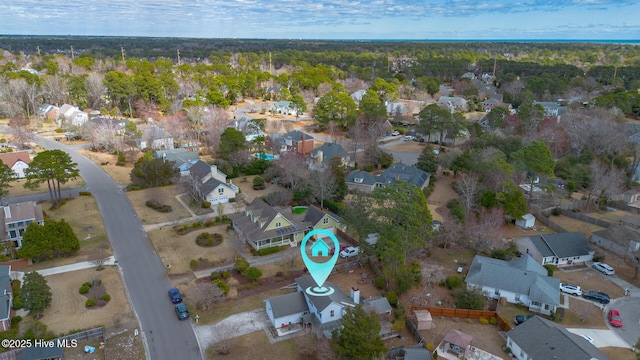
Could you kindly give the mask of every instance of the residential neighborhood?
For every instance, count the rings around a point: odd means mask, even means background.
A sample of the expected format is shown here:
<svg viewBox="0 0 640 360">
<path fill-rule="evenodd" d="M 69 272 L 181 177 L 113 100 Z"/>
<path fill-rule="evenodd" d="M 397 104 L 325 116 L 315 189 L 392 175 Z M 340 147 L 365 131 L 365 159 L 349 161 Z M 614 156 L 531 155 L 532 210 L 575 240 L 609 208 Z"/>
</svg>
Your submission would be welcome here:
<svg viewBox="0 0 640 360">
<path fill-rule="evenodd" d="M 2 239 L 0 286 L 7 301 L 0 301 L 0 333 L 17 344 L 32 335 L 79 342 L 76 350 L 57 346 L 52 353 L 10 346 L 3 350 L 15 358 L 80 358 L 94 354 L 100 358 L 165 358 L 466 359 L 621 359 L 635 359 L 640 331 L 640 223 L 638 170 L 638 97 L 637 52 L 595 45 L 596 60 L 588 64 L 564 53 L 555 67 L 538 45 L 508 44 L 501 50 L 479 43 L 466 50 L 452 45 L 437 63 L 420 44 L 410 50 L 403 45 L 376 61 L 386 64 L 380 70 L 359 56 L 347 67 L 346 50 L 308 50 L 306 63 L 276 45 L 272 53 L 211 51 L 205 56 L 158 57 L 46 54 L 6 49 L 0 59 L 0 187 Z M 609 75 L 609 54 L 617 51 L 631 59 Z M 14 89 L 31 87 L 38 95 L 31 101 L 20 101 Z M 64 82 L 64 91 L 55 92 L 54 80 Z M 573 45 L 566 51 L 578 54 L 587 51 Z M 347 50 L 377 57 L 364 48 Z M 328 269 L 318 278 L 317 263 Z"/>
</svg>

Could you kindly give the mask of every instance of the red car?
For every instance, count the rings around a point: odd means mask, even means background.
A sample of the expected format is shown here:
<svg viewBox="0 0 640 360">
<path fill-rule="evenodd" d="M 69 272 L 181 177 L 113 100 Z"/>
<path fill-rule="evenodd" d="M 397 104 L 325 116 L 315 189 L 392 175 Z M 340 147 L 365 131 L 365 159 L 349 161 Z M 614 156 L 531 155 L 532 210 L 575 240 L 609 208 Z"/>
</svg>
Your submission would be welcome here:
<svg viewBox="0 0 640 360">
<path fill-rule="evenodd" d="M 340 243 L 340 247 L 338 252 L 340 252 L 350 246 L 342 244 L 341 244 Z M 332 248 L 330 251 L 330 255 L 334 255 L 336 251 L 336 248 Z"/>
<path fill-rule="evenodd" d="M 610 309 L 608 313 L 608 320 L 611 325 L 611 326 L 618 327 L 622 327 L 622 319 L 621 319 L 619 311 L 614 309 Z"/>
</svg>

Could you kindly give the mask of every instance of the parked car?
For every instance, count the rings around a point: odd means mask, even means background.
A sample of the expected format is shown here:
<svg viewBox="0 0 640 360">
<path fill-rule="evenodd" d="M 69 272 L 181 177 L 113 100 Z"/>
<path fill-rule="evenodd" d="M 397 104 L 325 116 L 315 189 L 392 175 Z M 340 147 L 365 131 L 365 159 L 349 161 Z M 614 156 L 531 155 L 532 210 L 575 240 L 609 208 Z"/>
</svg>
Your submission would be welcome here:
<svg viewBox="0 0 640 360">
<path fill-rule="evenodd" d="M 619 311 L 614 309 L 612 309 L 608 311 L 608 320 L 611 325 L 611 326 L 618 327 L 622 327 L 622 320 Z"/>
<path fill-rule="evenodd" d="M 409 136 L 405 136 L 403 139 L 403 141 L 411 141 L 415 140 L 415 137 L 413 136 L 407 135 Z"/>
<path fill-rule="evenodd" d="M 359 252 L 359 248 L 357 247 L 348 247 L 340 252 L 339 255 L 342 258 L 346 258 L 353 257 L 357 256 Z"/>
<path fill-rule="evenodd" d="M 514 323 L 517 325 L 521 324 L 526 321 L 533 317 L 533 315 L 520 315 L 514 317 Z"/>
<path fill-rule="evenodd" d="M 175 305 L 175 311 L 177 315 L 179 320 L 184 320 L 189 318 L 189 313 L 187 308 L 185 304 L 181 303 Z"/>
<path fill-rule="evenodd" d="M 594 339 L 588 335 L 583 334 L 579 335 L 584 338 L 586 340 L 593 345 L 594 341 Z"/>
<path fill-rule="evenodd" d="M 595 269 L 601 272 L 606 275 L 613 275 L 615 274 L 615 270 L 609 265 L 605 263 L 598 262 L 594 262 L 592 266 Z"/>
<path fill-rule="evenodd" d="M 176 288 L 173 288 L 169 289 L 168 293 L 171 300 L 173 304 L 181 303 L 182 301 L 182 297 L 178 289 Z"/>
<path fill-rule="evenodd" d="M 400 132 L 398 131 L 393 131 L 391 134 L 391 136 L 396 136 L 400 135 Z"/>
<path fill-rule="evenodd" d="M 610 302 L 610 298 L 608 294 L 602 292 L 590 290 L 586 291 L 583 291 L 582 296 L 583 298 L 596 301 L 601 303 L 603 304 L 607 304 Z"/>
<path fill-rule="evenodd" d="M 582 291 L 580 286 L 572 284 L 565 283 L 561 283 L 560 286 L 560 290 L 565 293 L 573 295 L 580 296 L 582 295 Z"/>
<path fill-rule="evenodd" d="M 344 250 L 349 247 L 348 245 L 340 244 L 339 251 L 339 253 L 343 251 Z M 331 248 L 330 253 L 330 255 L 334 255 L 336 251 L 336 249 L 335 248 Z"/>
</svg>

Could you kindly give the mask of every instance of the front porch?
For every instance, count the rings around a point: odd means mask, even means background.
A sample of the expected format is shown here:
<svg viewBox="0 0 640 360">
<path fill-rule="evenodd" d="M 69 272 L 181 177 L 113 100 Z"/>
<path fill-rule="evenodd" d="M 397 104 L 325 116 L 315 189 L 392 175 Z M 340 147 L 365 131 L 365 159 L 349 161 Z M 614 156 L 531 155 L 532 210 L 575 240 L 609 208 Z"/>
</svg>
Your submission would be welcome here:
<svg viewBox="0 0 640 360">
<path fill-rule="evenodd" d="M 284 246 L 288 245 L 292 247 L 297 247 L 298 245 L 296 240 L 294 234 L 289 234 L 266 239 L 250 241 L 249 243 L 257 252 L 261 249 L 279 246 Z"/>
</svg>

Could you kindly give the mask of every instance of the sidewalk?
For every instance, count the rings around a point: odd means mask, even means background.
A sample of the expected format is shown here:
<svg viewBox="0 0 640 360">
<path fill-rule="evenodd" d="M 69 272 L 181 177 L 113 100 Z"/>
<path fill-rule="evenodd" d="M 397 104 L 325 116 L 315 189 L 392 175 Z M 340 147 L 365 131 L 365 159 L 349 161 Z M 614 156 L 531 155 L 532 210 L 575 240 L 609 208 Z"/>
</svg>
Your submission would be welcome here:
<svg viewBox="0 0 640 360">
<path fill-rule="evenodd" d="M 94 261 L 85 261 L 72 264 L 39 270 L 35 271 L 39 273 L 44 276 L 48 276 L 73 271 L 91 268 L 97 267 Z M 24 276 L 25 272 L 17 271 L 11 271 L 11 279 L 17 279 L 21 281 Z M 110 266 L 117 265 L 117 262 L 113 256 L 111 256 L 104 262 L 103 266 Z"/>
</svg>

